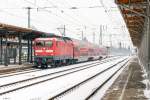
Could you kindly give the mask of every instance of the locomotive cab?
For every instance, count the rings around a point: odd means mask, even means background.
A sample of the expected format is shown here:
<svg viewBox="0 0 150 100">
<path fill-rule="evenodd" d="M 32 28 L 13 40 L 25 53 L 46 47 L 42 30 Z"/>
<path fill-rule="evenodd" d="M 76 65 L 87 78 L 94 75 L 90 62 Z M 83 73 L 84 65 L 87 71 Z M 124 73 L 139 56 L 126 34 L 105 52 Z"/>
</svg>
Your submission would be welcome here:
<svg viewBox="0 0 150 100">
<path fill-rule="evenodd" d="M 51 37 L 49 38 L 39 38 L 35 39 L 34 44 L 35 44 L 34 47 L 34 53 L 35 57 L 34 61 L 36 66 L 41 66 L 43 68 L 47 68 L 49 64 L 52 68 L 53 67 L 69 64 L 72 63 L 73 59 L 73 45 L 72 41 L 67 38 L 55 37 Z"/>
<path fill-rule="evenodd" d="M 55 39 L 51 38 L 39 38 L 35 40 L 34 43 L 34 61 L 36 66 L 47 67 L 48 67 L 48 63 L 51 63 L 53 58 L 54 53 Z"/>
</svg>

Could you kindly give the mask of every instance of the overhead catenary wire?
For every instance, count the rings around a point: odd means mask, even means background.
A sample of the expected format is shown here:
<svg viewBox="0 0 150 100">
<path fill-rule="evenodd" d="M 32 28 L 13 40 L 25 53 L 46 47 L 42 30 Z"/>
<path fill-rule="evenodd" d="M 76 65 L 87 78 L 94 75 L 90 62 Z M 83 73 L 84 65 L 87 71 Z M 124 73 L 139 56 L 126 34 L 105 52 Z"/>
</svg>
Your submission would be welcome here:
<svg viewBox="0 0 150 100">
<path fill-rule="evenodd" d="M 50 13 L 52 14 L 49 15 L 54 15 L 60 18 L 60 16 L 56 14 L 53 13 L 53 14 L 52 13 L 53 12 L 48 11 L 50 10 L 42 9 L 43 10 L 49 13 Z M 36 6 L 37 8 L 41 8 L 39 6 L 35 5 L 31 2 L 32 5 Z M 28 0 L 24 0 L 27 1 L 28 1 L 29 4 L 30 2 Z M 65 18 L 64 20 L 66 20 Z M 57 19 L 56 21 L 58 21 Z M 71 23 L 73 23 L 72 21 Z M 56 18 L 56 17 L 55 16 L 55 18 Z M 59 22 L 62 20 L 58 19 L 61 20 Z M 61 32 L 61 34 L 62 34 L 62 33 Z"/>
<path fill-rule="evenodd" d="M 62 9 L 60 9 L 61 8 L 53 4 L 53 3 L 50 2 L 50 4 L 53 6 L 50 6 L 50 7 L 38 7 L 39 9 L 44 9 L 44 11 L 50 12 L 48 12 L 62 19 L 62 16 L 59 15 L 55 13 L 52 13 L 52 11 L 51 12 L 45 8 L 51 8 L 51 9 L 54 8 L 54 9 L 58 9 L 61 12 L 62 11 L 65 15 L 66 13 L 64 13 L 64 11 Z M 76 23 L 77 21 L 76 18 L 73 17 L 74 17 L 67 14 L 67 16 L 65 18 L 63 17 L 63 19 L 68 21 L 71 22 L 71 23 L 76 24 L 76 25 L 79 24 L 79 26 L 84 26 L 80 24 L 79 23 L 82 23 L 78 21 L 78 23 Z M 71 21 L 67 19 L 64 19 L 69 16 L 69 19 L 73 19 Z M 31 2 L 32 5 L 34 5 L 34 6 L 38 6 Z M 28 3 L 30 3 L 30 1 L 27 0 L 24 0 L 27 1 Z M 89 7 L 89 8 L 94 8 L 94 7 Z M 92 26 L 92 23 L 90 27 Z M 68 9 L 70 9 L 69 7 Z M 46 1 L 49 1 L 49 0 Z M 97 7 L 97 6 L 96 6 Z M 72 21 L 72 22 L 71 21 Z M 94 26 L 94 25 L 93 25 Z M 89 27 L 89 26 L 88 27 Z"/>
<path fill-rule="evenodd" d="M 90 26 L 96 26 L 89 20 L 85 20 L 86 18 L 81 15 L 80 16 L 81 18 L 82 16 L 82 20 L 85 22 L 91 23 L 90 24 Z M 95 6 L 91 7 L 93 6 L 89 7 L 88 8 L 95 8 L 96 7 L 97 9 L 98 6 L 93 7 Z M 76 14 L 76 13 L 73 12 L 73 14 L 75 14 L 76 16 L 80 17 L 77 15 Z M 81 9 L 83 8 L 79 8 L 77 9 Z M 99 7 L 101 7 L 100 5 Z M 65 1 L 66 1 L 67 0 L 65 0 Z M 87 8 L 86 8 L 86 9 L 87 9 Z"/>
<path fill-rule="evenodd" d="M 69 17 L 69 19 L 73 19 L 68 21 L 77 25 L 80 23 L 80 26 L 83 26 L 84 24 L 83 20 L 81 23 L 81 20 L 78 19 L 74 17 L 69 15 L 70 14 L 65 13 L 66 16 L 64 17 Z M 51 13 L 56 16 L 60 17 L 59 19 L 62 19 L 60 16 L 51 12 L 51 11 L 45 9 L 46 12 Z M 29 3 L 35 6 L 36 6 L 35 1 L 34 3 L 28 0 L 24 0 L 24 1 Z M 25 9 L 23 8 L 2 8 L 5 9 Z M 34 7 L 34 8 L 32 6 L 32 9 L 40 9 L 42 7 L 36 7 L 38 8 Z M 86 8 L 91 8 L 100 7 L 98 6 L 93 6 L 95 7 L 90 6 L 92 7 L 88 7 Z M 78 7 L 78 9 L 84 8 L 82 7 Z M 65 20 L 69 20 L 65 18 L 66 19 L 62 18 Z M 52 6 L 55 8 L 56 8 L 56 6 Z M 61 10 L 59 7 L 57 8 L 60 10 Z M 70 8 L 66 8 L 68 9 L 72 8 L 71 6 Z M 86 27 L 89 27 L 87 24 Z M 84 20 L 84 19 L 85 18 L 81 19 Z M 89 24 L 92 25 L 94 24 Z M 48 1 L 50 0 L 46 0 Z M 91 23 L 91 22 L 90 21 L 90 23 Z M 90 25 L 90 27 L 91 27 L 91 26 Z"/>
<path fill-rule="evenodd" d="M 117 23 L 119 22 L 116 22 L 113 18 L 112 14 L 111 14 L 109 9 L 108 11 L 108 9 L 105 5 L 103 1 L 104 0 L 99 0 L 105 11 L 105 12 L 107 15 L 111 23 L 114 24 L 119 25 Z M 110 7 L 110 9 L 111 9 L 111 8 Z"/>
<path fill-rule="evenodd" d="M 96 33 L 96 31 L 93 32 L 90 32 L 94 34 L 90 34 L 93 35 L 93 41 L 95 41 L 95 36 L 96 34 L 95 33 Z M 102 6 L 91 6 L 87 8 L 101 8 Z M 83 9 L 83 7 L 74 7 L 73 9 L 77 10 L 77 9 Z M 67 4 L 70 5 L 69 2 L 67 0 L 64 0 L 65 1 L 65 4 Z M 90 25 L 92 26 L 94 26 L 94 24 L 90 22 L 89 22 L 89 20 L 88 21 L 89 23 L 91 23 Z M 86 18 L 82 18 L 82 20 L 86 21 L 84 19 Z M 72 6 L 69 6 L 72 7 Z M 67 2 L 67 3 L 66 2 Z M 81 15 L 80 15 L 81 16 Z M 82 32 L 83 32 L 83 31 Z M 97 32 L 98 33 L 98 32 Z M 94 43 L 95 43 L 95 42 Z"/>
<path fill-rule="evenodd" d="M 56 29 L 55 30 L 63 25 L 66 25 L 66 28 L 70 30 L 73 30 L 72 32 L 73 33 L 73 34 L 79 32 L 75 29 L 78 28 L 76 27 L 80 28 L 80 31 L 84 31 L 84 33 L 88 33 L 85 35 L 89 35 L 89 40 L 92 36 L 92 33 L 95 32 L 96 34 L 99 33 L 99 25 L 102 23 L 96 24 L 99 22 L 94 21 L 93 17 L 96 18 L 93 16 L 90 16 L 90 14 L 92 15 L 92 11 L 98 11 L 100 10 L 98 9 L 103 7 L 102 4 L 99 4 L 99 0 L 88 0 L 86 1 L 82 0 L 79 2 L 78 2 L 75 0 L 69 1 L 71 0 L 66 0 L 62 1 L 58 0 L 52 1 L 54 0 L 23 0 L 21 1 L 23 4 L 19 6 L 12 6 L 9 8 L 4 6 L 3 5 L 1 9 L 5 11 L 7 11 L 7 10 L 14 15 L 8 14 L 11 16 L 17 16 L 17 18 L 25 19 L 22 22 L 24 23 L 19 23 L 20 25 L 25 23 L 27 19 L 27 16 L 21 13 L 17 12 L 17 10 L 21 9 L 21 10 L 25 8 L 20 7 L 26 5 L 26 7 L 32 7 L 33 9 L 31 20 L 34 23 L 32 23 L 36 28 L 36 25 L 39 29 L 41 26 L 41 30 L 44 30 L 44 26 L 47 31 L 50 28 Z M 106 3 L 103 3 L 106 10 L 105 10 L 108 17 L 109 18 L 114 14 L 108 11 L 113 8 L 111 8 L 107 7 Z M 109 20 L 113 23 L 112 24 L 116 23 L 113 21 L 115 21 L 119 22 L 116 20 Z M 86 12 L 87 11 L 89 11 L 89 16 Z M 39 19 L 41 18 L 45 18 L 43 20 Z M 67 34 L 71 34 L 72 33 L 70 32 Z M 77 31 L 77 32 L 73 32 L 74 31 L 76 31 Z M 8 10 L 12 9 L 11 10 L 11 11 Z M 102 10 L 104 9 L 99 9 Z M 95 28 L 94 30 L 92 29 Z M 118 31 L 120 30 L 115 30 Z M 25 13 L 27 13 L 26 11 Z M 100 13 L 99 11 L 98 13 Z M 95 14 L 94 12 L 93 14 Z M 109 33 L 108 31 L 107 33 Z M 85 11 L 85 14 L 84 12 Z M 101 20 L 100 21 L 101 23 Z M 84 28 L 85 27 L 87 28 Z"/>
<path fill-rule="evenodd" d="M 40 9 L 41 8 L 42 10 L 48 12 L 46 13 L 50 13 L 50 15 L 52 15 L 57 16 L 54 18 L 58 17 L 57 20 L 58 20 L 62 21 L 60 20 L 67 21 L 73 23 L 77 25 L 81 25 L 79 23 L 69 20 L 57 14 L 52 12 L 52 11 L 45 9 L 44 9 L 41 7 L 37 5 L 36 5 L 31 2 L 27 0 L 23 0 L 26 1 L 34 6 L 36 6 L 38 10 L 38 7 Z"/>
<path fill-rule="evenodd" d="M 90 27 L 94 24 L 87 25 L 82 21 L 78 19 L 77 18 L 70 15 L 71 14 L 65 13 L 67 12 L 63 10 L 65 9 L 69 10 L 73 10 L 73 7 L 67 7 L 69 8 L 65 7 L 67 8 L 61 8 L 56 5 L 53 4 L 55 3 L 51 2 L 53 1 L 47 0 L 49 3 L 50 1 L 50 3 L 52 6 L 53 7 L 60 11 L 62 11 L 65 16 L 66 14 L 66 17 L 68 17 L 74 21 L 80 23 L 80 26 L 83 26 Z M 66 5 L 65 2 L 64 5 Z M 74 15 L 76 14 L 74 13 L 73 13 Z M 48 8 L 47 6 L 46 8 Z M 88 6 L 87 8 L 89 8 Z M 78 8 L 77 7 L 77 9 L 78 9 Z M 80 9 L 80 8 L 79 7 L 79 9 Z M 88 20 L 88 22 L 89 22 L 89 21 Z M 90 21 L 90 23 L 91 23 L 91 22 Z"/>
<path fill-rule="evenodd" d="M 49 12 L 49 13 L 54 14 L 54 13 L 50 12 L 49 10 L 43 9 L 45 11 Z M 32 3 L 31 4 L 37 7 L 37 8 L 42 8 Z M 80 25 L 79 23 L 81 23 L 81 22 L 78 22 L 77 24 L 79 24 L 79 25 L 76 26 L 83 26 L 83 25 Z M 56 5 L 52 5 L 52 7 L 54 7 L 57 8 L 57 6 Z M 60 16 L 56 14 L 54 15 L 60 18 Z M 30 3 L 30 1 L 26 0 L 25 1 L 28 1 L 28 3 Z M 71 22 L 71 25 L 72 23 L 74 24 L 76 24 L 76 23 Z M 76 19 L 75 22 L 77 22 Z M 60 9 L 57 9 L 60 10 Z M 64 19 L 64 18 L 63 19 Z M 66 20 L 66 19 L 65 19 Z M 68 20 L 68 19 L 67 20 Z M 73 19 L 74 20 L 74 19 Z M 84 26 L 85 26 L 85 25 Z M 87 26 L 86 26 L 87 27 Z M 89 27 L 89 26 L 88 26 Z M 91 26 L 90 27 L 91 27 Z"/>
<path fill-rule="evenodd" d="M 96 8 L 101 6 L 97 6 L 85 7 L 78 7 L 70 6 L 70 4 L 65 0 L 63 1 L 65 1 L 64 5 L 68 4 L 70 7 L 65 6 L 67 7 L 62 9 L 64 9 L 73 10 L 77 9 L 75 10 L 85 8 L 87 9 L 88 8 Z M 66 11 L 62 12 L 74 20 L 80 23 L 82 23 L 83 26 L 84 24 L 84 22 L 82 21 L 80 21 L 84 19 L 79 18 L 82 19 L 80 20 L 78 19 L 76 18 L 77 16 L 74 12 L 71 12 L 75 15 L 76 15 L 76 17 L 71 16 L 71 15 L 66 13 L 64 12 Z M 61 10 L 61 8 L 59 7 L 57 7 L 49 0 L 46 1 L 49 1 L 52 5 L 53 6 L 55 7 L 59 10 Z M 91 23 L 89 27 L 92 27 L 90 26 L 95 25 L 90 22 L 88 21 L 90 20 L 86 21 L 90 23 Z"/>
<path fill-rule="evenodd" d="M 27 17 L 26 16 L 22 16 L 17 14 L 12 13 L 14 12 L 9 12 L 3 9 L 0 9 L 0 11 L 14 17 L 18 18 L 23 19 L 22 21 L 27 19 Z M 32 21 L 38 23 L 43 24 L 40 26 L 44 28 L 45 25 L 46 27 L 46 24 L 45 24 L 41 21 L 37 19 L 31 18 Z M 23 9 L 25 8 L 21 8 L 19 9 Z M 33 25 L 34 24 L 30 25 L 33 26 Z M 25 26 L 26 28 L 26 25 Z M 31 26 L 31 28 L 32 28 L 32 27 Z"/>
<path fill-rule="evenodd" d="M 118 25 L 117 23 L 119 22 L 116 22 L 113 18 L 112 14 L 110 14 L 110 11 L 108 11 L 107 7 L 105 5 L 104 3 L 103 0 L 99 0 L 105 11 L 105 12 L 107 15 L 111 23 L 114 24 Z M 127 33 L 128 31 L 123 30 L 122 28 L 119 28 L 121 33 L 122 32 L 122 33 Z M 123 36 L 123 35 L 119 35 L 119 36 Z M 130 42 L 131 42 L 131 39 Z M 110 18 L 111 18 L 111 19 Z M 120 24 L 119 25 L 120 25 Z M 124 27 L 125 28 L 125 27 Z M 122 29 L 122 30 L 121 29 Z M 127 30 L 127 29 L 126 29 Z M 112 35 L 113 35 L 113 34 Z"/>
</svg>

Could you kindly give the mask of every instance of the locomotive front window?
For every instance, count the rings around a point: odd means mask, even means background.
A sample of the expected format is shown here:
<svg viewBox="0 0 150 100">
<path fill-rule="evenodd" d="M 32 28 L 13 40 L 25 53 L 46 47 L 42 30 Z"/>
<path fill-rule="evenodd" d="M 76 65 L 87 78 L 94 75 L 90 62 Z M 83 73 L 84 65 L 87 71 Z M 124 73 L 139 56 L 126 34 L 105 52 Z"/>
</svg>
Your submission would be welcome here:
<svg viewBox="0 0 150 100">
<path fill-rule="evenodd" d="M 52 41 L 36 41 L 35 44 L 35 46 L 43 47 L 47 46 L 45 47 L 52 47 L 53 44 Z"/>
<path fill-rule="evenodd" d="M 52 41 L 45 41 L 45 46 L 51 47 L 53 45 Z"/>
<path fill-rule="evenodd" d="M 34 44 L 37 46 L 44 46 L 45 42 L 44 44 L 44 41 L 38 41 Z"/>
</svg>

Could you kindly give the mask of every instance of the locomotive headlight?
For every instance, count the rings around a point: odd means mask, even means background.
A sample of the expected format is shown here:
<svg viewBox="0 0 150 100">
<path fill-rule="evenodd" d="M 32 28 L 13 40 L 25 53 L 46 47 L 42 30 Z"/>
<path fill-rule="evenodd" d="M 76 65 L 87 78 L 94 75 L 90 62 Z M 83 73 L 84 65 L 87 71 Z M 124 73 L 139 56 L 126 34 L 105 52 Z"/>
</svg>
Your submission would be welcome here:
<svg viewBox="0 0 150 100">
<path fill-rule="evenodd" d="M 42 52 L 42 50 L 35 50 L 35 52 Z"/>
<path fill-rule="evenodd" d="M 54 51 L 52 50 L 46 50 L 46 52 L 52 53 Z"/>
</svg>

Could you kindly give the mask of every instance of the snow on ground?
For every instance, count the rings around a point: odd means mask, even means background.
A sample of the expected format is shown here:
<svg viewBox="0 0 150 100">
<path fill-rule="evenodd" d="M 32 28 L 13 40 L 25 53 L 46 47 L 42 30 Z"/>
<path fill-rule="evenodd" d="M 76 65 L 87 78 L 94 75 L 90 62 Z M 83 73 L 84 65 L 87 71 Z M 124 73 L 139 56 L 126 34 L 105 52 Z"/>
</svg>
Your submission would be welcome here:
<svg viewBox="0 0 150 100">
<path fill-rule="evenodd" d="M 101 88 L 101 91 L 99 91 L 89 100 L 99 100 L 103 97 L 105 93 L 114 82 L 122 72 L 124 69 L 124 68 L 128 66 L 127 64 L 126 66 L 123 66 L 125 67 L 121 69 L 108 83 L 107 82 L 105 86 Z"/>
<path fill-rule="evenodd" d="M 147 99 L 150 100 L 150 80 L 148 79 L 148 75 L 146 70 L 144 66 L 143 66 L 141 62 L 139 62 L 142 68 L 142 70 L 144 74 L 143 73 L 144 80 L 142 82 L 146 85 L 146 89 L 144 90 L 144 94 Z M 139 61 L 140 61 L 140 60 L 139 59 Z"/>
<path fill-rule="evenodd" d="M 55 68 L 50 69 L 42 70 L 39 72 L 40 71 L 36 72 L 29 73 L 18 75 L 13 76 L 2 78 L 0 78 L 0 85 L 6 84 L 7 83 L 14 82 L 20 80 L 22 80 L 34 77 L 43 75 L 56 72 L 59 71 L 68 69 L 73 68 L 79 66 L 88 64 L 97 62 L 99 61 L 95 61 L 91 62 L 83 63 L 79 64 L 71 65 L 63 67 Z"/>
<path fill-rule="evenodd" d="M 111 61 L 111 62 L 99 65 L 96 67 L 85 70 L 81 72 L 71 74 L 57 79 L 46 82 L 23 89 L 19 90 L 16 91 L 5 95 L 0 96 L 0 100 L 6 99 L 9 100 L 46 100 L 50 97 L 53 96 L 58 93 L 64 90 L 65 89 L 70 87 L 91 76 L 97 73 L 98 72 L 103 70 L 115 63 L 119 61 L 120 61 L 126 57 L 123 57 L 123 58 L 115 60 L 116 61 Z M 14 80 L 13 78 L 10 80 Z M 76 65 L 75 65 L 73 66 L 78 66 Z M 56 69 L 55 69 L 53 70 L 58 70 Z M 46 73 L 46 70 L 45 71 Z"/>
<path fill-rule="evenodd" d="M 146 85 L 146 89 L 144 90 L 144 94 L 147 99 L 148 97 L 148 100 L 150 100 L 150 83 L 149 79 L 146 79 L 147 75 L 146 73 L 142 76 L 145 77 L 145 80 L 141 81 Z"/>
<path fill-rule="evenodd" d="M 59 99 L 62 100 L 85 100 L 85 98 L 101 84 L 111 76 L 114 72 L 120 68 L 120 66 L 124 64 L 125 62 L 124 60 L 124 62 L 116 66 L 108 71 L 103 73 L 97 77 L 87 83 L 84 84 L 75 90 L 72 90 L 74 91 L 70 93 L 65 95 L 66 96 L 63 96 Z M 98 92 L 98 98 L 96 99 L 92 99 L 95 100 L 99 100 L 101 96 L 102 97 L 103 96 L 105 92 L 104 91 L 105 91 L 109 88 L 107 84 L 107 88 L 104 90 L 103 91 L 103 92 L 99 94 Z M 112 80 L 111 84 L 113 82 Z M 95 96 L 94 98 L 96 98 Z M 72 98 L 73 96 L 73 99 Z"/>
<path fill-rule="evenodd" d="M 147 97 L 145 98 L 149 98 L 147 99 L 150 100 L 150 81 L 147 79 L 146 78 L 143 82 L 145 85 L 146 83 L 146 89 L 144 91 L 144 95 Z"/>
</svg>

